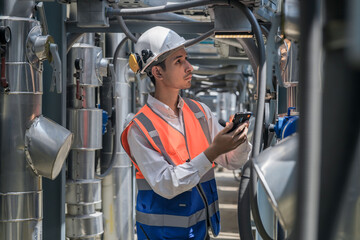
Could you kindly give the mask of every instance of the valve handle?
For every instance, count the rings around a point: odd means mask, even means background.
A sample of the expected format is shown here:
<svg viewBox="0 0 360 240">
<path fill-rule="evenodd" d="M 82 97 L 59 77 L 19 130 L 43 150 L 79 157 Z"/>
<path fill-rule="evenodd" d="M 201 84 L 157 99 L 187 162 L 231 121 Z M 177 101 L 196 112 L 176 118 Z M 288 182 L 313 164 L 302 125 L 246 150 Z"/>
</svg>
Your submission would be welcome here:
<svg viewBox="0 0 360 240">
<path fill-rule="evenodd" d="M 57 91 L 57 93 L 61 93 L 62 91 L 62 86 L 61 65 L 62 65 L 58 51 L 58 47 L 57 44 L 51 43 L 50 46 L 50 52 L 52 56 L 52 60 L 50 63 L 53 69 L 52 80 L 50 90 L 52 92 L 54 92 L 55 85 L 56 85 Z"/>
<path fill-rule="evenodd" d="M 36 6 L 36 10 L 37 10 L 39 14 L 40 22 L 42 30 L 42 34 L 44 35 L 48 35 L 48 29 L 46 17 L 45 12 L 44 6 L 43 2 L 39 2 Z"/>
</svg>

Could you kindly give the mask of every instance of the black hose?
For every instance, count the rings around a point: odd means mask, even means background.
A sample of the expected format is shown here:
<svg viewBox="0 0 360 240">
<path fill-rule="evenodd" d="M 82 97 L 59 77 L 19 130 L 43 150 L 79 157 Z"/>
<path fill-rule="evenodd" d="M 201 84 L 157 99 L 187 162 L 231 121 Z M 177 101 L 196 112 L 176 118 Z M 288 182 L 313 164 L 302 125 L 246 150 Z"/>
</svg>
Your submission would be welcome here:
<svg viewBox="0 0 360 240">
<path fill-rule="evenodd" d="M 249 186 L 251 170 L 251 161 L 247 161 L 244 165 L 242 171 L 242 176 L 241 174 L 238 196 L 238 216 L 242 216 L 242 219 L 246 220 L 242 222 L 240 218 L 238 218 L 238 228 L 239 228 L 240 239 L 246 240 L 250 240 L 253 239 L 251 226 L 250 215 L 250 209 Z"/>
<path fill-rule="evenodd" d="M 123 20 L 122 16 L 116 16 L 117 19 L 119 23 L 120 27 L 124 33 L 132 42 L 137 43 L 137 39 L 138 40 L 129 30 L 126 25 L 124 20 Z M 117 4 L 113 4 L 112 6 L 116 9 L 118 9 L 118 8 Z"/>
<path fill-rule="evenodd" d="M 110 163 L 108 167 L 103 173 L 99 174 L 98 175 L 95 171 L 95 177 L 99 179 L 103 179 L 104 178 L 108 175 L 109 175 L 115 164 L 116 160 L 116 146 L 118 146 L 119 142 L 116 133 L 115 133 L 113 137 L 113 141 L 114 143 L 113 148 L 112 155 Z M 113 117 L 114 122 L 116 121 L 116 117 L 114 116 L 117 114 L 114 114 Z"/>
<path fill-rule="evenodd" d="M 259 80 L 258 93 L 258 100 L 255 124 L 253 146 L 252 152 L 251 154 L 252 158 L 256 157 L 260 151 L 261 140 L 263 124 L 265 102 L 266 84 L 266 75 L 262 74 L 263 70 L 265 61 L 265 48 L 262 35 L 261 29 L 255 17 L 251 11 L 245 6 L 237 1 L 231 0 L 231 5 L 238 7 L 246 16 L 250 22 L 252 26 L 253 31 L 255 35 L 259 52 L 259 71 L 258 76 Z M 268 235 L 262 224 L 260 216 L 258 209 L 257 200 L 257 193 L 256 189 L 257 181 L 257 177 L 254 173 L 253 167 L 250 167 L 251 172 L 250 177 L 250 192 L 245 191 L 249 187 L 245 185 L 249 183 L 248 181 L 247 181 L 239 186 L 239 192 L 242 192 L 250 194 L 251 209 L 253 214 L 254 221 L 261 237 L 266 240 L 271 239 Z M 248 212 L 239 212 L 238 218 L 240 223 L 251 222 Z M 238 208 L 241 209 L 248 210 L 249 206 L 241 206 L 247 203 L 243 198 L 250 197 L 245 194 L 239 195 Z M 242 226 L 242 224 L 239 224 L 239 230 L 240 234 L 245 234 L 250 230 Z M 247 234 L 249 238 L 243 238 L 247 240 L 253 238 L 251 234 Z"/>
<path fill-rule="evenodd" d="M 130 38 L 126 37 L 125 38 L 124 37 L 118 45 L 114 53 L 113 59 L 114 71 L 116 74 L 116 68 L 118 56 L 120 52 L 121 49 L 126 42 L 126 41 Z"/>
<path fill-rule="evenodd" d="M 116 146 L 118 146 L 120 144 L 119 139 L 119 137 L 117 137 L 118 133 L 115 133 L 113 137 L 113 142 L 114 142 L 111 160 L 110 159 L 110 163 L 107 169 L 101 174 L 100 175 L 95 172 L 95 177 L 101 179 L 102 179 L 108 175 L 111 171 L 116 161 Z M 114 70 L 113 75 L 116 73 L 116 65 L 117 59 L 121 49 L 126 42 L 129 38 L 128 37 L 124 37 L 118 45 L 114 53 L 113 62 Z M 111 121 L 114 123 L 113 128 L 117 129 L 116 128 L 115 126 L 116 124 L 116 114 L 112 114 L 112 116 Z M 112 76 L 114 80 L 114 78 L 115 76 Z"/>
</svg>

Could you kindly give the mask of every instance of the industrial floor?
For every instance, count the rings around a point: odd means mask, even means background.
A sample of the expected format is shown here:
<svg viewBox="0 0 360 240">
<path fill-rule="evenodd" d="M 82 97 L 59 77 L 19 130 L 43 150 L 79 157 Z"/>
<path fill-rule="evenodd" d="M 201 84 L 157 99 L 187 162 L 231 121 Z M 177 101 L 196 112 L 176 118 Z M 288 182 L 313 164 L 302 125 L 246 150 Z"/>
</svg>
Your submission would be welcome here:
<svg viewBox="0 0 360 240">
<path fill-rule="evenodd" d="M 221 230 L 220 234 L 216 238 L 211 236 L 211 239 L 221 240 L 225 240 L 240 239 L 238 229 L 237 206 L 239 182 L 235 179 L 233 171 L 225 169 L 217 168 L 215 174 L 218 189 L 219 201 L 220 212 L 221 222 Z M 237 172 L 234 174 L 238 174 Z"/>
</svg>

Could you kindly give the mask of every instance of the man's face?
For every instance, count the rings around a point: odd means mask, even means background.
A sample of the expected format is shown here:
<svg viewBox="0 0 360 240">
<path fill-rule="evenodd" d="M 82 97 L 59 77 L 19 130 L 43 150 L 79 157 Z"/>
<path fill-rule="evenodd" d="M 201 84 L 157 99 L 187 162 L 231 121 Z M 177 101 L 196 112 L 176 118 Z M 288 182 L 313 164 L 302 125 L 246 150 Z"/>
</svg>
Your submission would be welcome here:
<svg viewBox="0 0 360 240">
<path fill-rule="evenodd" d="M 181 48 L 173 53 L 168 57 L 166 58 L 165 63 L 166 69 L 164 70 L 162 69 L 163 84 L 167 87 L 179 89 L 186 89 L 191 87 L 191 83 L 193 67 L 187 60 L 187 54 L 184 48 Z"/>
</svg>

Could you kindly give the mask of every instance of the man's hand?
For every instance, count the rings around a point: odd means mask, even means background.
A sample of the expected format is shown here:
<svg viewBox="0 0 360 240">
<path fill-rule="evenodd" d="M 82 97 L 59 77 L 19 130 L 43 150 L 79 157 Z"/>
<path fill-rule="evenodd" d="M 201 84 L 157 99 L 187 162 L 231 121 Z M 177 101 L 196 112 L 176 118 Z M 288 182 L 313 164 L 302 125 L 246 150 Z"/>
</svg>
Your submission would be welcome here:
<svg viewBox="0 0 360 240">
<path fill-rule="evenodd" d="M 216 135 L 211 144 L 204 152 L 204 153 L 209 160 L 209 161 L 213 162 L 218 156 L 224 153 L 226 153 L 236 148 L 240 145 L 246 141 L 247 137 L 249 123 L 247 122 L 246 122 L 242 124 L 236 129 L 228 134 L 227 132 L 232 128 L 233 124 L 231 121 L 227 126 Z"/>
</svg>

